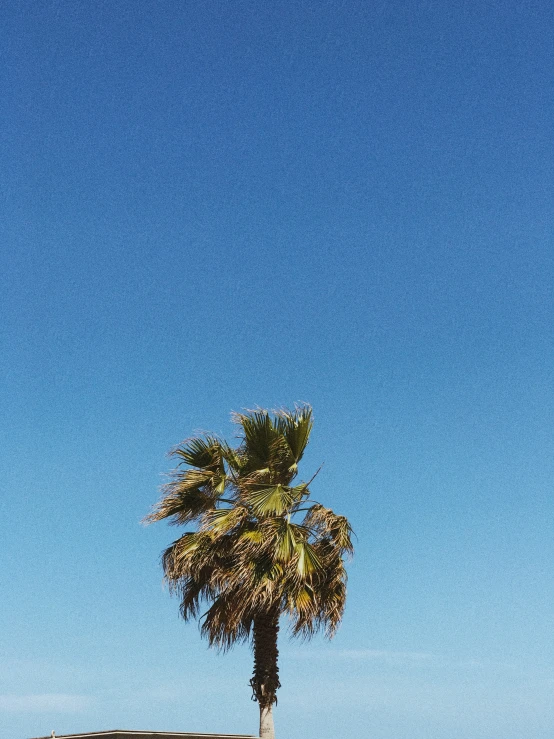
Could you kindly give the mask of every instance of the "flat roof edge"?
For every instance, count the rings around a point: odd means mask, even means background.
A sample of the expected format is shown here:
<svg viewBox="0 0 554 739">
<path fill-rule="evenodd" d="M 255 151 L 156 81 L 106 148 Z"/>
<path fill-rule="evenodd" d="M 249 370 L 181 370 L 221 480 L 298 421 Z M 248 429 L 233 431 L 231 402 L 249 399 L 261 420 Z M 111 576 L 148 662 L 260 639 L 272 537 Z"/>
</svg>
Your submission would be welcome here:
<svg viewBox="0 0 554 739">
<path fill-rule="evenodd" d="M 117 735 L 123 736 L 128 735 L 150 737 L 172 737 L 185 739 L 188 737 L 200 737 L 203 739 L 259 739 L 254 735 L 193 732 L 175 732 L 128 730 L 115 729 L 117 730 L 111 730 L 99 732 L 92 732 L 67 735 L 56 735 L 55 739 L 85 739 L 88 737 L 97 737 Z M 45 737 L 36 737 L 33 739 L 52 739 L 46 735 Z"/>
</svg>

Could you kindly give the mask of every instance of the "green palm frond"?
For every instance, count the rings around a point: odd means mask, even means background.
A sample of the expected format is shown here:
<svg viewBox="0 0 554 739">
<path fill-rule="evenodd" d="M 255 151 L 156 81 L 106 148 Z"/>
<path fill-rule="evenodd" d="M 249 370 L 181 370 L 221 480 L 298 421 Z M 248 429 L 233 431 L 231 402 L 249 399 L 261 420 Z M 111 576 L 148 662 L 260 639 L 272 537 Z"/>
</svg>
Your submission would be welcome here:
<svg viewBox="0 0 554 739">
<path fill-rule="evenodd" d="M 294 411 L 282 410 L 276 412 L 276 426 L 279 432 L 286 440 L 292 455 L 293 464 L 297 465 L 302 458 L 310 437 L 313 426 L 313 416 L 312 409 L 308 406 L 299 406 Z"/>
<path fill-rule="evenodd" d="M 241 456 L 238 451 L 234 449 L 224 441 L 220 441 L 220 449 L 222 458 L 227 464 L 231 474 L 239 474 L 244 466 L 245 461 Z"/>
<path fill-rule="evenodd" d="M 171 524 L 185 525 L 195 520 L 214 505 L 215 500 L 223 495 L 229 481 L 224 472 L 193 468 L 185 470 L 177 469 L 172 473 L 170 482 L 162 486 L 162 498 L 154 507 L 152 512 L 143 520 L 147 523 L 169 518 Z"/>
<path fill-rule="evenodd" d="M 291 596 L 289 600 L 289 608 L 307 615 L 313 614 L 314 610 L 314 603 L 313 590 L 308 586 L 304 586 Z"/>
<path fill-rule="evenodd" d="M 170 453 L 171 456 L 177 457 L 184 463 L 192 467 L 208 469 L 220 468 L 222 457 L 221 445 L 217 437 L 210 435 L 206 435 L 201 437 L 193 437 L 184 441 L 173 449 Z"/>
<path fill-rule="evenodd" d="M 293 489 L 281 484 L 278 484 L 273 486 L 265 487 L 258 485 L 248 485 L 244 493 L 244 500 L 249 505 L 256 516 L 260 516 L 275 515 L 279 516 L 289 511 L 298 498 Z"/>
<path fill-rule="evenodd" d="M 297 533 L 295 536 L 295 526 L 286 520 L 280 519 L 276 540 L 273 547 L 275 560 L 279 562 L 288 563 L 293 558 L 297 551 L 296 547 L 298 542 Z"/>
<path fill-rule="evenodd" d="M 162 487 L 162 497 L 149 514 L 144 520 L 146 524 L 168 518 L 173 525 L 184 525 L 194 521 L 213 505 L 216 498 L 223 494 L 225 487 L 221 479 L 209 473 L 200 472 L 196 470 L 188 470 L 184 472 L 179 471 L 174 475 L 174 479 Z"/>
<path fill-rule="evenodd" d="M 245 529 L 238 534 L 237 545 L 242 548 L 246 546 L 255 547 L 259 548 L 259 545 L 263 544 L 265 540 L 264 533 L 257 527 L 255 528 Z"/>
<path fill-rule="evenodd" d="M 242 428 L 243 436 L 242 455 L 251 471 L 270 467 L 272 456 L 272 446 L 276 439 L 277 433 L 268 410 L 258 409 L 244 413 L 233 413 L 233 421 Z"/>
<path fill-rule="evenodd" d="M 296 552 L 298 556 L 297 567 L 298 576 L 302 579 L 321 571 L 323 567 L 322 561 L 318 555 L 316 549 L 309 543 L 301 540 L 296 543 Z"/>
<path fill-rule="evenodd" d="M 183 494 L 179 492 L 169 492 L 156 504 L 151 512 L 143 520 L 146 524 L 165 519 L 170 519 L 169 523 L 175 525 L 184 525 L 194 521 L 199 517 L 207 510 L 213 506 L 213 498 L 200 489 L 193 489 Z"/>
<path fill-rule="evenodd" d="M 242 506 L 237 506 L 232 508 L 211 509 L 204 513 L 200 522 L 201 530 L 210 531 L 215 535 L 226 534 L 231 531 L 243 522 L 248 515 L 248 510 Z"/>
</svg>

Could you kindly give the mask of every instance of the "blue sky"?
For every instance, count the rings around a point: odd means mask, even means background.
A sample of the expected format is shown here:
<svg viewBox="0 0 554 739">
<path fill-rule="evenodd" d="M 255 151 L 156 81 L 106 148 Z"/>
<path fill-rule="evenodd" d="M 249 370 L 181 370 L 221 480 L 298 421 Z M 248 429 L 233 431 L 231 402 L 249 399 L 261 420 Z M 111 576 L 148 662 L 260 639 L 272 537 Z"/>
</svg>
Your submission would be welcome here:
<svg viewBox="0 0 554 739">
<path fill-rule="evenodd" d="M 2 27 L 1 213 L 1 484 L 0 735 L 13 739 L 112 728 L 256 733 L 258 712 L 249 695 L 251 656 L 245 647 L 222 657 L 206 649 L 196 627 L 179 621 L 176 603 L 161 586 L 160 552 L 177 532 L 161 525 L 144 528 L 138 523 L 156 500 L 170 447 L 198 429 L 231 435 L 230 410 L 311 402 L 317 420 L 304 467 L 305 480 L 324 462 L 313 495 L 350 518 L 358 536 L 344 624 L 334 642 L 282 643 L 277 735 L 293 739 L 370 736 L 375 739 L 550 739 L 554 730 L 552 426 L 553 396 L 553 6 L 545 0 L 482 2 L 277 0 L 270 2 L 21 0 L 4 9 Z"/>
</svg>

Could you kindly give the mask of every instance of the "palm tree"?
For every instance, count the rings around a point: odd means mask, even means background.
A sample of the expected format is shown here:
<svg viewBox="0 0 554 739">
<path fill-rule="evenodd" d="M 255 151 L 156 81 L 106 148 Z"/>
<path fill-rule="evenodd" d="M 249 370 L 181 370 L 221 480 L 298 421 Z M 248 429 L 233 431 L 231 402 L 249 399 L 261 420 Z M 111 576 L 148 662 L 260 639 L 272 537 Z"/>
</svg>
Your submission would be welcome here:
<svg viewBox="0 0 554 739">
<path fill-rule="evenodd" d="M 199 616 L 203 602 L 209 606 L 202 618 L 201 632 L 212 646 L 225 650 L 238 642 L 251 642 L 254 655 L 254 669 L 250 685 L 260 710 L 260 737 L 275 739 L 272 711 L 279 686 L 277 639 L 281 614 L 290 616 L 292 636 L 310 637 L 321 628 L 331 639 L 343 615 L 346 593 L 345 555 L 352 555 L 351 528 L 346 518 L 310 499 L 310 481 L 293 485 L 314 424 L 310 406 L 297 406 L 293 411 L 260 409 L 232 415 L 239 429 L 239 444 L 234 448 L 214 435 L 201 435 L 186 440 L 171 452 L 180 462 L 146 522 L 169 519 L 172 524 L 195 525 L 195 530 L 184 533 L 166 549 L 162 556 L 165 580 L 180 599 L 180 612 L 185 621 Z"/>
</svg>

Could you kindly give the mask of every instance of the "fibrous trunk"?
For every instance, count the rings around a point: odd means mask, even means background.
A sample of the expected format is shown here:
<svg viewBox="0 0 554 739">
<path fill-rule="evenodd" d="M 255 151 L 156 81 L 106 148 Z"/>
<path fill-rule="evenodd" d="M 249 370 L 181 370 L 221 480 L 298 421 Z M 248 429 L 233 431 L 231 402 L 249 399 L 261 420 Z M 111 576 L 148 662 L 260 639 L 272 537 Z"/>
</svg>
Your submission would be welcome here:
<svg viewBox="0 0 554 739">
<path fill-rule="evenodd" d="M 278 674 L 278 656 L 277 641 L 279 626 L 279 620 L 278 611 L 257 617 L 254 621 L 253 632 L 254 666 L 253 676 L 250 682 L 253 690 L 254 698 L 258 702 L 260 710 L 260 738 L 265 739 L 274 739 L 275 735 L 273 722 L 272 707 L 276 700 L 276 693 L 280 685 Z"/>
</svg>

